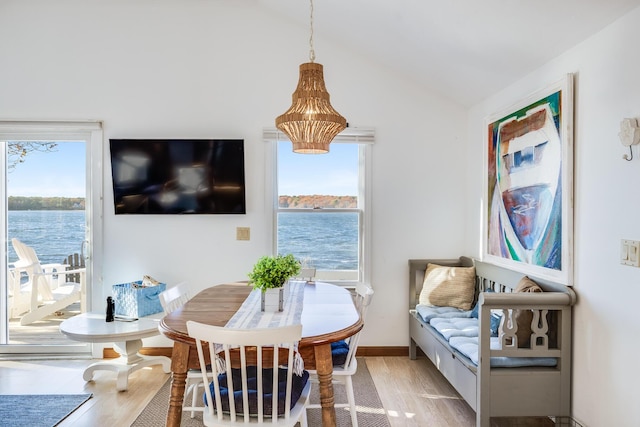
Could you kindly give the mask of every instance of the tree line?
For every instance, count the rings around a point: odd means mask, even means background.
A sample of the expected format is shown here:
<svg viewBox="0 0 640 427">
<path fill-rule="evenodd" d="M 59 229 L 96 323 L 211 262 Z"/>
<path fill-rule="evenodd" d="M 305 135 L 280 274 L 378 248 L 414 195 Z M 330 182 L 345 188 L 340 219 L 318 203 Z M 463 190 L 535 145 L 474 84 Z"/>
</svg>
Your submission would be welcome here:
<svg viewBox="0 0 640 427">
<path fill-rule="evenodd" d="M 357 196 L 344 196 L 322 195 L 301 195 L 295 196 L 281 195 L 279 198 L 279 208 L 312 208 L 335 208 L 333 209 L 357 208 Z"/>
<path fill-rule="evenodd" d="M 13 196 L 8 196 L 8 210 L 20 211 L 21 210 L 85 210 L 85 199 L 80 197 L 76 198 L 58 197 L 35 197 Z"/>
<path fill-rule="evenodd" d="M 58 197 L 38 197 L 10 196 L 8 199 L 8 210 L 85 210 L 85 199 L 80 197 L 76 198 Z M 302 195 L 300 196 L 279 196 L 279 207 L 284 208 L 357 208 L 357 196 L 309 195 Z"/>
</svg>

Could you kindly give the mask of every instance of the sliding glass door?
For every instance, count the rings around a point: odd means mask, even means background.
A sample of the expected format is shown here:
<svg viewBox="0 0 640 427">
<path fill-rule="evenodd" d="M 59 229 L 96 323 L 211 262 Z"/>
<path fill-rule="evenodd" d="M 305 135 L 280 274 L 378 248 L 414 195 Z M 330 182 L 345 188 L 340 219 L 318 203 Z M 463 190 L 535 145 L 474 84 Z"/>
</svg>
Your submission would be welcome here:
<svg viewBox="0 0 640 427">
<path fill-rule="evenodd" d="M 48 354 L 90 352 L 90 345 L 72 341 L 59 332 L 59 325 L 65 319 L 90 309 L 92 289 L 99 275 L 96 243 L 101 241 L 101 149 L 102 131 L 99 123 L 23 122 L 0 122 L 0 147 L 3 170 L 0 191 L 4 220 L 0 229 L 2 237 L 2 285 L 0 289 L 0 353 L 44 353 Z M 68 275 L 56 274 L 69 269 L 84 271 L 80 274 Z"/>
</svg>

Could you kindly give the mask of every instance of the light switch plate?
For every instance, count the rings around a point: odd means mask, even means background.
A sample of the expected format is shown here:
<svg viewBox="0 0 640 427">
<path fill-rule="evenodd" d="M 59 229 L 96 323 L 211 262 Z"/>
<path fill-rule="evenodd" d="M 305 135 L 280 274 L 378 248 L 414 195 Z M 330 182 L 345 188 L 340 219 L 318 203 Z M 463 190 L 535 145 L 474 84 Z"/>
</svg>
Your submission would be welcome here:
<svg viewBox="0 0 640 427">
<path fill-rule="evenodd" d="M 237 227 L 236 232 L 236 239 L 239 240 L 250 240 L 250 228 L 248 227 Z"/>
<path fill-rule="evenodd" d="M 621 264 L 626 265 L 638 267 L 640 266 L 640 241 L 629 240 L 623 239 L 621 242 Z"/>
</svg>

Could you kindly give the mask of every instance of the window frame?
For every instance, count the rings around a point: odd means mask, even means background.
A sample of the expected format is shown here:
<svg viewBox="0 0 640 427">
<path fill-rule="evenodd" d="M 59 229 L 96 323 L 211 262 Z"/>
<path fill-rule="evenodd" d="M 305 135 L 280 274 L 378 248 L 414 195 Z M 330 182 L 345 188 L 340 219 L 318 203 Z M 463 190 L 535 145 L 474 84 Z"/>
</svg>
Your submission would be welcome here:
<svg viewBox="0 0 640 427">
<path fill-rule="evenodd" d="M 291 213 L 328 213 L 357 212 L 359 216 L 358 229 L 359 238 L 358 247 L 358 278 L 354 280 L 340 279 L 327 279 L 322 281 L 350 288 L 360 283 L 370 284 L 371 272 L 371 211 L 372 155 L 375 133 L 374 129 L 347 128 L 334 139 L 332 144 L 358 144 L 358 204 L 357 208 L 321 209 L 281 208 L 277 205 L 279 200 L 278 183 L 278 142 L 289 142 L 288 138 L 280 131 L 273 129 L 264 129 L 264 141 L 270 144 L 271 156 L 265 156 L 268 160 L 267 171 L 267 183 L 271 183 L 266 202 L 271 207 L 270 212 L 272 226 L 270 239 L 272 255 L 277 253 L 278 237 L 278 213 L 282 212 Z"/>
<path fill-rule="evenodd" d="M 7 142 L 25 140 L 48 140 L 55 141 L 76 140 L 84 142 L 86 149 L 85 166 L 86 182 L 85 215 L 88 228 L 83 248 L 86 261 L 86 312 L 96 306 L 96 300 L 101 300 L 103 245 L 103 122 L 94 120 L 74 121 L 58 121 L 0 120 L 0 162 L 5 165 L 7 161 L 6 148 Z M 86 343 L 76 343 L 72 345 L 39 345 L 3 344 L 0 349 L 0 354 L 78 354 L 91 353 L 95 357 L 101 357 L 102 347 Z M 0 199 L 3 211 L 7 212 L 7 171 L 4 169 L 0 185 Z M 0 301 L 7 302 L 7 279 L 6 274 L 0 278 Z M 0 229 L 0 240 L 7 243 L 7 216 L 3 217 Z M 8 267 L 7 262 L 6 246 L 0 252 L 0 270 L 6 272 Z M 8 335 L 8 324 L 1 324 L 0 332 L 6 342 Z M 7 319 L 7 307 L 4 302 L 0 307 L 0 317 Z"/>
</svg>

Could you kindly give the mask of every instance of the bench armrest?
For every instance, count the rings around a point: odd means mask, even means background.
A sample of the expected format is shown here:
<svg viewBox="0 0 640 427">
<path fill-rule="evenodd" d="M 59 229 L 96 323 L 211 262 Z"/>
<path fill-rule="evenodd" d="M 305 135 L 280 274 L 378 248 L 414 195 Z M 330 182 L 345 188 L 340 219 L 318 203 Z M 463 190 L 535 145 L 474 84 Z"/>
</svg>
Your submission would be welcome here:
<svg viewBox="0 0 640 427">
<path fill-rule="evenodd" d="M 571 292 L 520 292 L 516 293 L 512 292 L 494 292 L 490 293 L 486 292 L 480 293 L 479 300 L 480 308 L 490 309 L 505 308 L 523 308 L 521 307 L 531 308 L 541 306 L 550 307 L 555 306 L 559 307 L 575 304 L 575 293 Z"/>
<path fill-rule="evenodd" d="M 485 355 L 511 357 L 563 357 L 567 355 L 563 351 L 563 340 L 569 349 L 570 339 L 571 311 L 576 299 L 575 293 L 568 287 L 567 292 L 563 292 L 483 293 L 479 294 L 479 353 Z M 531 333 L 530 345 L 526 348 L 518 346 L 518 324 L 517 313 L 523 311 L 530 311 L 531 319 L 530 329 Z M 499 338 L 501 349 L 490 349 L 490 318 L 493 312 L 498 312 L 502 317 L 500 324 Z"/>
</svg>

